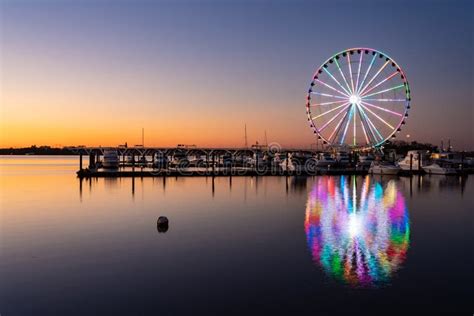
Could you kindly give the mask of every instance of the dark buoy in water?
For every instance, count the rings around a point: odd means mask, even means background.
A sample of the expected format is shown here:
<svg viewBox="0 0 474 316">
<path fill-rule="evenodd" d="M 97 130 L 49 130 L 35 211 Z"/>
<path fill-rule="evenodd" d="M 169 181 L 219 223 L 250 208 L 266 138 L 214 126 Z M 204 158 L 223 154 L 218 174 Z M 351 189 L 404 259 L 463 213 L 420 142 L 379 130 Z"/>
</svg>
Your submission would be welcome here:
<svg viewBox="0 0 474 316">
<path fill-rule="evenodd" d="M 168 231 L 169 226 L 169 222 L 168 218 L 164 216 L 160 216 L 157 221 L 157 229 L 159 233 L 164 233 Z"/>
</svg>

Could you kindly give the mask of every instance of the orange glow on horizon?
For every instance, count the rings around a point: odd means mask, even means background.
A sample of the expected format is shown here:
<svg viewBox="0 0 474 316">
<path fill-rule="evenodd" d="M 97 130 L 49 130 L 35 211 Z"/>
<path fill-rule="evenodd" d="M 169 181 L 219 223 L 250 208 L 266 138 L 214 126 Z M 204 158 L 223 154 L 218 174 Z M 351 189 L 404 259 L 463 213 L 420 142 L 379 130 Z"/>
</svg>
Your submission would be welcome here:
<svg viewBox="0 0 474 316">
<path fill-rule="evenodd" d="M 53 147 L 76 146 L 118 146 L 126 143 L 131 147 L 142 143 L 142 132 L 140 124 L 130 125 L 123 121 L 115 124 L 114 121 L 105 121 L 101 124 L 93 120 L 88 124 L 81 124 L 77 121 L 70 124 L 63 122 L 56 123 L 43 121 L 35 122 L 2 122 L 0 129 L 0 148 L 15 148 L 46 145 Z M 145 131 L 145 146 L 168 147 L 174 147 L 178 144 L 194 145 L 204 147 L 243 147 L 245 143 L 243 126 L 230 122 L 219 123 L 215 121 L 203 122 L 187 128 L 182 128 L 174 122 L 167 121 L 159 124 L 143 124 Z M 269 143 L 276 142 L 283 146 L 290 147 L 308 147 L 311 142 L 311 137 L 299 143 L 292 141 L 292 135 L 286 133 L 281 129 L 278 134 L 271 133 L 271 129 L 267 130 Z M 258 131 L 259 135 L 247 125 L 249 146 L 258 142 L 264 145 L 264 130 Z"/>
</svg>

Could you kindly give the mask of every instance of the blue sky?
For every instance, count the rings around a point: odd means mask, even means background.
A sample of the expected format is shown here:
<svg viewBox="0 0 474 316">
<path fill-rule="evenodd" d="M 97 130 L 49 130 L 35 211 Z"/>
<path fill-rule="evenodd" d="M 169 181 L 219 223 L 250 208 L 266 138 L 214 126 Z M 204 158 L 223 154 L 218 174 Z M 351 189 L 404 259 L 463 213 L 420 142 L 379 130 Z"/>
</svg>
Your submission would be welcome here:
<svg viewBox="0 0 474 316">
<path fill-rule="evenodd" d="M 458 148 L 474 147 L 472 124 L 473 114 L 473 1 L 69 1 L 1 1 L 2 119 L 7 127 L 1 133 L 10 134 L 27 123 L 31 127 L 32 139 L 35 129 L 43 128 L 34 118 L 47 122 L 69 122 L 61 134 L 61 123 L 53 133 L 73 136 L 60 139 L 60 143 L 88 143 L 85 127 L 75 122 L 74 117 L 97 112 L 101 119 L 91 119 L 89 128 L 105 141 L 116 142 L 128 138 L 126 134 L 101 134 L 101 126 L 127 123 L 131 130 L 139 130 L 143 126 L 157 135 L 152 141 L 158 146 L 165 133 L 171 143 L 180 141 L 201 144 L 239 145 L 242 141 L 243 125 L 247 122 L 251 140 L 261 140 L 266 129 L 270 139 L 288 146 L 308 146 L 314 139 L 305 117 L 305 95 L 313 72 L 322 62 L 336 52 L 352 47 L 371 47 L 385 52 L 397 61 L 405 71 L 411 86 L 413 100 L 409 119 L 402 135 L 410 134 L 413 139 L 439 144 L 440 140 L 451 138 Z M 25 132 L 17 142 L 28 146 L 28 136 Z M 45 135 L 35 141 L 52 142 L 54 137 Z M 17 96 L 31 93 L 33 101 Z M 77 124 L 76 134 L 67 127 Z"/>
</svg>

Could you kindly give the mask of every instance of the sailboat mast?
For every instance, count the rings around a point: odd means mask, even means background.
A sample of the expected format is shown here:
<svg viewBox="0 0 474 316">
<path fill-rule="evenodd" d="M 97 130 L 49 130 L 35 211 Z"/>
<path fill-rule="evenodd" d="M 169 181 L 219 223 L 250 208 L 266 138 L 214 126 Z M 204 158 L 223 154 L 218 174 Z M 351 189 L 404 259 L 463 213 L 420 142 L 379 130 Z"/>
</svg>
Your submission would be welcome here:
<svg viewBox="0 0 474 316">
<path fill-rule="evenodd" d="M 245 148 L 248 148 L 248 143 L 247 132 L 247 128 L 245 123 Z"/>
</svg>

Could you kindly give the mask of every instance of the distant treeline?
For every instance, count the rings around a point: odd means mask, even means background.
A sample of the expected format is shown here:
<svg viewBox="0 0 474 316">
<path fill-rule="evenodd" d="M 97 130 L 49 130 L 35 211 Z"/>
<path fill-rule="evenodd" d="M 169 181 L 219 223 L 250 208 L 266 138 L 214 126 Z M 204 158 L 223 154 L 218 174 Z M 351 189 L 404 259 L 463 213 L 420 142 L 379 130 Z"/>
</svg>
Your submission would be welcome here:
<svg viewBox="0 0 474 316">
<path fill-rule="evenodd" d="M 30 147 L 20 148 L 0 148 L 0 155 L 74 155 L 76 154 L 66 148 L 55 148 L 48 146 L 36 146 L 34 145 Z"/>
<path fill-rule="evenodd" d="M 20 148 L 0 148 L 0 155 L 77 155 L 66 148 L 56 148 L 48 146 L 38 146 L 34 145 L 30 147 Z M 400 141 L 395 141 L 391 143 L 384 144 L 384 150 L 395 150 L 397 154 L 404 155 L 410 150 L 418 150 L 434 152 L 438 152 L 439 150 L 438 146 L 433 145 L 429 143 L 419 143 L 415 141 L 410 142 Z M 474 155 L 474 152 L 467 152 L 467 154 Z"/>
<path fill-rule="evenodd" d="M 438 150 L 438 146 L 433 145 L 429 143 L 419 143 L 415 141 L 410 142 L 400 141 L 393 141 L 395 142 L 390 142 L 383 145 L 385 151 L 386 150 L 395 150 L 398 154 L 402 155 L 406 155 L 409 150 L 415 150 L 424 151 L 437 152 Z"/>
</svg>

